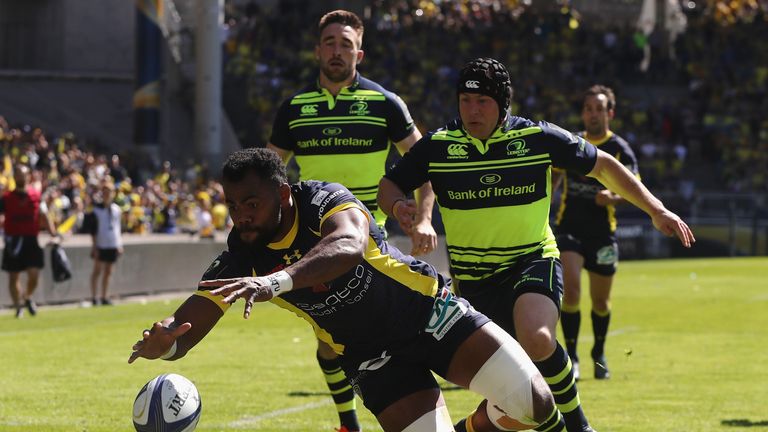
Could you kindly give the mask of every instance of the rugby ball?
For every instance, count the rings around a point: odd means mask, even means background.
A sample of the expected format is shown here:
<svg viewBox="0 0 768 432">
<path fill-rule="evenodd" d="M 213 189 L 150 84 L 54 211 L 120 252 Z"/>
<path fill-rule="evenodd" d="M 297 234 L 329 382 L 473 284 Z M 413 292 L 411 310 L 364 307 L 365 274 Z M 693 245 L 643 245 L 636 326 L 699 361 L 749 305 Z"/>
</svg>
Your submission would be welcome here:
<svg viewBox="0 0 768 432">
<path fill-rule="evenodd" d="M 156 377 L 143 386 L 136 397 L 133 406 L 133 423 L 137 432 L 190 432 L 195 429 L 201 414 L 201 401 L 198 391 L 193 383 L 183 376 L 176 374 L 164 374 Z"/>
</svg>

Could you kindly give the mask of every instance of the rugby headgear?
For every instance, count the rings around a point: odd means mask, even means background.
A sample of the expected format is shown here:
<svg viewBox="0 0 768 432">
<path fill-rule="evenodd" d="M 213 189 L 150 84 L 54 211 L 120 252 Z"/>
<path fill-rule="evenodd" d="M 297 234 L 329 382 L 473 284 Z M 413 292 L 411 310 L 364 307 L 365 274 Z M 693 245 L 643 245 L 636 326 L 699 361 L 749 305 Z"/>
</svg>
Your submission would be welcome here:
<svg viewBox="0 0 768 432">
<path fill-rule="evenodd" d="M 488 96 L 495 100 L 499 108 L 499 123 L 503 120 L 511 104 L 512 91 L 511 80 L 508 72 L 505 66 L 500 62 L 491 58 L 477 58 L 467 63 L 462 69 L 460 73 L 457 88 L 457 93 L 474 93 Z"/>
</svg>

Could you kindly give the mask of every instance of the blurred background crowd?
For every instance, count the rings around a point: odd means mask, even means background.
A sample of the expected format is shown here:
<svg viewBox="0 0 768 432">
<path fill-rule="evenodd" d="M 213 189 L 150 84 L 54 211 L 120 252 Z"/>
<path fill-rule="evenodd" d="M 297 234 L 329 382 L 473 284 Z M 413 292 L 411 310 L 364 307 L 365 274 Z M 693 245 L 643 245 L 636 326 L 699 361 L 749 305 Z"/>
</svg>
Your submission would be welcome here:
<svg viewBox="0 0 768 432">
<path fill-rule="evenodd" d="M 524 7 L 525 1 L 467 1 L 376 0 L 366 9 L 363 47 L 367 55 L 359 67 L 360 72 L 400 95 L 407 103 L 421 131 L 436 129 L 455 116 L 455 81 L 459 68 L 469 57 L 490 56 L 502 60 L 510 69 L 515 90 L 513 112 L 537 120 L 547 120 L 574 131 L 581 129 L 580 108 L 582 91 L 596 82 L 614 87 L 619 102 L 612 128 L 630 141 L 640 159 L 643 179 L 653 190 L 676 192 L 689 199 L 695 188 L 733 192 L 768 192 L 768 118 L 764 114 L 768 109 L 768 14 L 757 2 L 698 2 L 686 2 L 687 28 L 669 45 L 659 30 L 646 35 L 638 26 L 609 20 L 598 22 L 583 20 L 576 8 L 566 6 L 545 10 Z M 315 18 L 290 1 L 282 1 L 277 8 L 265 9 L 254 3 L 227 7 L 225 51 L 225 106 L 242 139 L 249 145 L 262 145 L 267 141 L 276 108 L 281 101 L 317 78 L 313 54 Z M 642 67 L 646 46 L 654 53 L 646 67 Z"/>
<path fill-rule="evenodd" d="M 514 91 L 513 113 L 537 120 L 547 120 L 573 131 L 581 130 L 581 94 L 590 84 L 601 83 L 614 88 L 618 103 L 612 129 L 627 139 L 638 154 L 643 181 L 683 216 L 697 192 L 750 193 L 765 197 L 768 192 L 768 99 L 768 0 L 692 1 L 663 0 L 680 6 L 684 29 L 658 25 L 650 31 L 634 20 L 585 19 L 577 1 L 546 2 L 556 7 L 530 7 L 531 0 L 377 0 L 361 3 L 366 28 L 363 45 L 366 55 L 358 70 L 403 97 L 422 133 L 437 128 L 456 116 L 455 81 L 459 68 L 470 58 L 487 55 L 502 60 L 512 72 Z M 1 190 L 13 189 L 12 166 L 21 162 L 34 167 L 35 184 L 43 190 L 48 209 L 57 225 L 69 221 L 76 233 L 84 211 L 99 201 L 99 184 L 112 181 L 118 188 L 117 202 L 123 210 L 123 231 L 133 233 L 193 233 L 206 237 L 229 226 L 221 186 L 215 179 L 217 169 L 200 160 L 170 160 L 149 169 L 129 151 L 91 142 L 77 130 L 52 130 L 48 124 L 30 124 L 0 110 Z M 277 108 L 283 100 L 317 78 L 317 67 L 313 54 L 318 16 L 330 8 L 302 0 L 257 1 L 225 0 L 221 38 L 224 110 L 242 146 L 265 146 Z M 96 83 L 121 80 L 94 75 L 87 79 Z M 9 55 L 7 62 L 24 66 L 24 57 Z M 42 68 L 52 59 L 41 52 L 37 61 Z M 26 73 L 13 72 L 28 80 L 39 79 Z M 17 5 L 0 0 L 3 9 Z M 53 80 L 72 79 L 67 75 L 56 75 Z"/>
<path fill-rule="evenodd" d="M 191 162 L 184 167 L 175 167 L 166 160 L 156 174 L 142 182 L 138 182 L 137 166 L 126 168 L 121 162 L 120 155 L 98 153 L 83 147 L 75 134 L 68 132 L 58 135 L 46 133 L 44 129 L 27 125 L 15 127 L 0 115 L 0 148 L 2 160 L 0 167 L 0 193 L 15 189 L 13 170 L 14 164 L 25 164 L 32 168 L 32 186 L 44 192 L 42 198 L 49 215 L 62 234 L 82 232 L 84 216 L 93 206 L 102 203 L 101 190 L 105 183 L 113 184 L 117 191 L 115 201 L 122 210 L 122 232 L 137 234 L 158 233 L 186 233 L 212 239 L 215 230 L 225 230 L 229 227 L 228 212 L 223 200 L 223 191 L 220 183 L 210 178 L 206 165 Z"/>
</svg>

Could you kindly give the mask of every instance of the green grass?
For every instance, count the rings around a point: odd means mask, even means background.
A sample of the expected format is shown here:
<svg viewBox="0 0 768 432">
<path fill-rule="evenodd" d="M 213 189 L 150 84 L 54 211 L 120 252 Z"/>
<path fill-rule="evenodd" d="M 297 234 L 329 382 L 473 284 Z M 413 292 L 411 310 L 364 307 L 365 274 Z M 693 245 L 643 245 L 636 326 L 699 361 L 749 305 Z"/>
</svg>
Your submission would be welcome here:
<svg viewBox="0 0 768 432">
<path fill-rule="evenodd" d="M 201 394 L 204 409 L 198 431 L 240 430 L 245 431 L 332 431 L 337 424 L 336 415 L 314 358 L 315 340 L 307 324 L 273 305 L 259 305 L 249 321 L 241 319 L 241 305 L 230 311 L 217 328 L 188 357 L 176 362 L 140 360 L 128 366 L 127 358 L 142 329 L 171 312 L 182 299 L 145 303 L 128 303 L 109 308 L 43 308 L 37 317 L 17 320 L 6 310 L 0 314 L 0 431 L 130 431 L 132 403 L 137 391 L 151 378 L 166 371 L 182 374 L 195 382 Z M 613 378 L 607 382 L 591 380 L 591 364 L 582 364 L 581 398 L 586 411 L 597 431 L 768 431 L 768 412 L 764 409 L 768 394 L 768 285 L 766 278 L 768 258 L 623 262 L 615 282 L 612 323 L 606 351 Z M 464 416 L 480 399 L 468 391 L 446 391 L 446 399 L 455 420 Z M 580 353 L 587 360 L 592 338 L 589 317 L 584 313 Z M 373 417 L 361 406 L 360 415 L 366 431 L 380 430 Z M 585 295 L 582 311 L 589 311 L 588 299 Z"/>
</svg>

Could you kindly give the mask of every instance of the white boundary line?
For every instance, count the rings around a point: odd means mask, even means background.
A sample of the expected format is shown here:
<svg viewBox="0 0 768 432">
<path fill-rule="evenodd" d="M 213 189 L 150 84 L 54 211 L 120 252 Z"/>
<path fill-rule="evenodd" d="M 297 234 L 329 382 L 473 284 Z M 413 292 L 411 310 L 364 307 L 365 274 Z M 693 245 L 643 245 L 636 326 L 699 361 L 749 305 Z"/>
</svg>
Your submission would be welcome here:
<svg viewBox="0 0 768 432">
<path fill-rule="evenodd" d="M 310 410 L 316 408 L 332 404 L 333 401 L 330 397 L 322 401 L 313 402 L 294 407 L 282 409 L 254 416 L 247 416 L 238 420 L 229 423 L 226 427 L 235 428 L 243 428 L 250 427 L 264 419 L 279 417 L 287 414 L 291 414 Z"/>
</svg>

